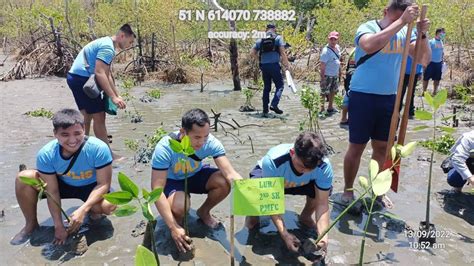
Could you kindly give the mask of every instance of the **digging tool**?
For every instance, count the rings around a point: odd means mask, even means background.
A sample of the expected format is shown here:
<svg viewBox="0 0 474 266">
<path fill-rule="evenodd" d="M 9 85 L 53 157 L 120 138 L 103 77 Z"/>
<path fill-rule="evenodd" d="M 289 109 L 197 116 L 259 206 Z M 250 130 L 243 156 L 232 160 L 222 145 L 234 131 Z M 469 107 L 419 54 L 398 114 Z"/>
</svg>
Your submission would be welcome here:
<svg viewBox="0 0 474 266">
<path fill-rule="evenodd" d="M 407 30 L 407 35 L 403 53 L 397 92 L 396 100 L 392 116 L 389 136 L 386 154 L 386 160 L 383 168 L 385 169 L 391 166 L 393 162 L 398 161 L 393 169 L 391 189 L 395 192 L 397 192 L 398 188 L 400 169 L 400 158 L 391 158 L 391 149 L 395 142 L 395 138 L 398 126 L 399 116 L 399 112 L 401 101 L 401 95 L 403 88 L 403 83 L 410 42 L 410 38 L 414 23 L 409 23 Z M 419 34 L 416 41 L 414 57 L 411 65 L 409 82 L 405 100 L 405 106 L 398 135 L 397 144 L 403 145 L 404 143 L 408 121 L 408 116 L 409 108 L 406 107 L 411 105 L 411 95 L 414 89 L 414 80 L 416 69 L 416 64 L 421 46 L 419 44 L 421 41 L 421 34 Z M 427 5 L 422 5 L 420 20 L 425 19 L 427 11 Z"/>
</svg>

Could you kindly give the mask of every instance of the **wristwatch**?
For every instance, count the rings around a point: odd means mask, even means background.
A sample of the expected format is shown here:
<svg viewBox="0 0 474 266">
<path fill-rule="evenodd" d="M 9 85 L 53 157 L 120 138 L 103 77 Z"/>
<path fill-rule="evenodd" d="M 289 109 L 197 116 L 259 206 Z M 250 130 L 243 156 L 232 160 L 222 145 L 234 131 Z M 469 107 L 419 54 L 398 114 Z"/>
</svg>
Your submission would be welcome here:
<svg viewBox="0 0 474 266">
<path fill-rule="evenodd" d="M 426 39 L 427 37 L 426 33 L 423 33 L 422 31 L 421 39 Z"/>
</svg>

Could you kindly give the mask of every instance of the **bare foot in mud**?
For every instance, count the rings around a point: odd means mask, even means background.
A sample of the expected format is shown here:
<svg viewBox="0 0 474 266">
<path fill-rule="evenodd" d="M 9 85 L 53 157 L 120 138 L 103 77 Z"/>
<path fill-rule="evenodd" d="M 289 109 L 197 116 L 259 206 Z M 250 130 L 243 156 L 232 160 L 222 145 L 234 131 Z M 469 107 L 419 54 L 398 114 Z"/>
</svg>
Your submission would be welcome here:
<svg viewBox="0 0 474 266">
<path fill-rule="evenodd" d="M 202 221 L 205 224 L 209 227 L 213 229 L 217 227 L 219 223 L 209 212 L 205 213 L 200 209 L 199 208 L 196 212 L 198 216 Z"/>
<path fill-rule="evenodd" d="M 39 228 L 39 226 L 36 222 L 36 225 L 32 226 L 27 228 L 26 226 L 10 240 L 10 244 L 13 245 L 19 245 L 24 243 L 29 240 L 33 232 L 38 228 Z"/>
<path fill-rule="evenodd" d="M 254 229 L 259 223 L 259 217 L 255 216 L 247 216 L 245 220 L 245 226 L 250 230 Z"/>
<path fill-rule="evenodd" d="M 309 228 L 316 228 L 316 224 L 314 220 L 313 220 L 311 216 L 306 216 L 300 215 L 299 218 L 299 222 L 305 226 Z"/>
</svg>

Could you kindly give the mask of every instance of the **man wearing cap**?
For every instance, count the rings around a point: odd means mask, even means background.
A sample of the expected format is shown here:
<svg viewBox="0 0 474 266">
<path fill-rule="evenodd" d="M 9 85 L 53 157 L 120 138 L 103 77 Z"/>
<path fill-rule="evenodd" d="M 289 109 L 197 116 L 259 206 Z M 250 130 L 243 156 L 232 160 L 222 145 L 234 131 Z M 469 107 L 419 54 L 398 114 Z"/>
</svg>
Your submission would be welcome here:
<svg viewBox="0 0 474 266">
<path fill-rule="evenodd" d="M 266 30 L 266 38 L 257 40 L 251 51 L 251 56 L 259 59 L 259 65 L 262 72 L 262 76 L 264 84 L 264 89 L 262 98 L 263 106 L 263 116 L 265 117 L 268 115 L 269 109 L 278 114 L 282 114 L 283 112 L 278 106 L 284 87 L 283 79 L 279 62 L 281 60 L 286 69 L 289 70 L 289 64 L 285 50 L 285 43 L 282 37 L 276 34 L 276 27 L 272 24 L 268 24 Z M 269 102 L 272 80 L 274 83 L 276 88 L 274 96 L 269 107 Z"/>
<path fill-rule="evenodd" d="M 127 49 L 133 44 L 135 37 L 133 30 L 129 24 L 123 24 L 115 35 L 103 37 L 95 40 L 86 45 L 79 53 L 67 75 L 67 83 L 72 92 L 78 108 L 84 117 L 85 134 L 89 135 L 92 120 L 94 121 L 93 125 L 94 135 L 106 143 L 109 143 L 105 120 L 106 119 L 105 110 L 105 98 L 100 96 L 93 99 L 88 97 L 83 90 L 84 85 L 92 74 L 95 74 L 96 83 L 120 110 L 126 108 L 126 104 L 119 94 L 114 82 L 110 66 L 114 57 L 117 47 L 121 50 Z M 114 160 L 121 158 L 112 152 Z"/>
<path fill-rule="evenodd" d="M 328 44 L 324 46 L 321 52 L 320 59 L 321 91 L 322 99 L 328 98 L 328 104 L 327 113 L 330 114 L 337 112 L 336 108 L 333 107 L 334 97 L 338 89 L 341 72 L 340 69 L 340 57 L 341 55 L 338 43 L 339 33 L 335 31 L 331 31 L 328 36 Z M 321 102 L 321 113 L 325 112 L 324 105 L 324 99 Z"/>
</svg>

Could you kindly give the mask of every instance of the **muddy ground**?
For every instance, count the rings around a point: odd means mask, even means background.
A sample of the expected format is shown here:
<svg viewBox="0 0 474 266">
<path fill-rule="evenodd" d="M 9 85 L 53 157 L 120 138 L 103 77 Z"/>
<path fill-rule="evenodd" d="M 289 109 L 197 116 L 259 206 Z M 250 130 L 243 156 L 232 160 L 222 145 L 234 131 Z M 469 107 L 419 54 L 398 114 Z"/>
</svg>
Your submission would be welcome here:
<svg viewBox="0 0 474 266">
<path fill-rule="evenodd" d="M 37 264 L 132 265 L 136 246 L 141 242 L 143 236 L 133 237 L 137 232 L 132 232 L 141 219 L 141 214 L 123 218 L 111 216 L 98 227 L 90 228 L 85 234 L 90 247 L 83 256 L 73 256 L 64 249 L 55 248 L 49 244 L 53 236 L 52 224 L 45 200 L 38 203 L 38 218 L 42 228 L 27 244 L 16 246 L 9 245 L 10 238 L 23 227 L 24 220 L 15 198 L 14 187 L 14 178 L 20 162 L 34 168 L 36 152 L 53 137 L 50 119 L 24 116 L 25 112 L 44 107 L 54 112 L 63 107 L 76 107 L 73 98 L 64 78 L 49 77 L 0 83 L 1 100 L 0 155 L 0 236 L 2 265 Z M 177 85 L 169 86 L 145 83 L 132 89 L 132 94 L 138 99 L 150 88 L 160 88 L 163 92 L 160 100 L 149 103 L 135 102 L 135 107 L 143 116 L 143 123 L 131 123 L 128 115 L 121 111 L 118 116 L 107 118 L 108 133 L 113 135 L 112 149 L 128 158 L 123 162 L 114 164 L 113 186 L 117 188 L 117 173 L 122 170 L 143 187 L 150 187 L 150 165 L 134 164 L 133 153 L 124 146 L 124 139 L 143 139 L 145 134 L 152 134 L 161 124 L 166 131 L 179 129 L 181 113 L 192 107 L 202 108 L 210 113 L 210 109 L 222 113 L 221 118 L 231 124 L 233 117 L 240 125 L 256 124 L 261 126 L 246 126 L 235 131 L 226 125 L 227 135 L 220 126 L 218 132 L 211 132 L 223 142 L 233 166 L 245 177 L 257 161 L 271 147 L 277 144 L 293 142 L 298 132 L 299 122 L 305 119 L 306 114 L 299 102 L 299 97 L 286 89 L 280 107 L 286 112 L 282 115 L 263 119 L 257 112 L 241 113 L 236 110 L 246 101 L 241 92 L 233 92 L 230 82 L 210 83 L 203 93 L 199 93 L 199 85 Z M 440 234 L 437 247 L 427 250 L 418 250 L 412 247 L 414 240 L 407 237 L 405 226 L 417 229 L 420 221 L 424 221 L 429 151 L 419 147 L 410 158 L 403 160 L 401 182 L 399 193 L 388 193 L 396 206 L 390 211 L 400 218 L 402 222 L 377 220 L 369 228 L 369 235 L 366 247 L 365 261 L 374 264 L 431 265 L 468 265 L 474 262 L 473 250 L 474 236 L 474 198 L 466 193 L 460 196 L 439 194 L 449 187 L 439 166 L 444 156 L 437 154 L 435 160 L 431 208 L 432 220 Z M 251 234 L 243 228 L 243 217 L 236 217 L 236 259 L 243 264 L 268 265 L 277 263 L 292 264 L 309 264 L 308 260 L 300 256 L 291 256 L 285 250 L 271 223 L 267 220 L 257 234 Z M 196 219 L 195 211 L 204 198 L 200 195 L 192 195 L 191 234 L 197 247 L 195 259 L 182 265 L 225 265 L 229 263 L 229 197 L 212 212 L 224 225 L 216 231 L 207 231 Z M 330 232 L 329 253 L 326 261 L 331 264 L 353 264 L 358 262 L 361 233 L 367 216 L 348 215 Z M 336 153 L 330 156 L 335 174 L 333 199 L 339 195 L 343 186 L 343 158 L 348 142 L 348 130 L 339 127 L 339 113 L 320 122 L 324 135 Z M 287 196 L 287 225 L 301 238 L 314 236 L 314 232 L 304 229 L 298 230 L 297 216 L 304 206 L 304 197 Z M 156 235 L 162 265 L 174 265 L 178 263 L 173 257 L 175 251 L 167 229 L 159 220 Z M 424 123 L 410 119 L 407 141 L 424 139 L 429 135 L 427 131 L 414 133 L 411 129 Z M 371 148 L 364 153 L 359 174 L 366 175 Z M 64 200 L 63 205 L 70 214 L 81 202 L 74 200 Z M 341 210 L 337 205 L 331 206 L 331 219 L 335 218 Z M 461 121 L 455 136 L 467 130 L 466 122 Z M 260 109 L 260 94 L 253 99 L 253 105 Z M 416 106 L 420 105 L 420 98 L 416 96 Z M 380 230 L 375 224 L 388 227 Z M 451 109 L 442 109 L 446 113 L 451 113 Z M 249 137 L 253 140 L 253 154 Z M 464 192 L 469 192 L 472 187 L 466 187 Z"/>
</svg>

